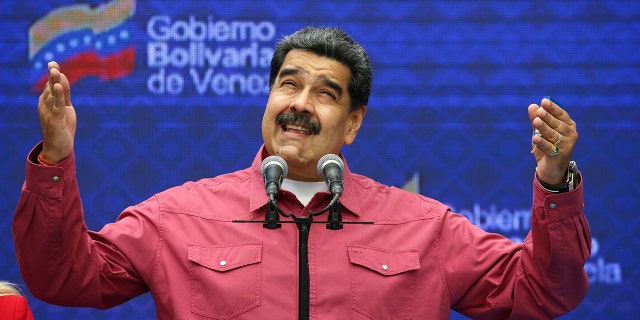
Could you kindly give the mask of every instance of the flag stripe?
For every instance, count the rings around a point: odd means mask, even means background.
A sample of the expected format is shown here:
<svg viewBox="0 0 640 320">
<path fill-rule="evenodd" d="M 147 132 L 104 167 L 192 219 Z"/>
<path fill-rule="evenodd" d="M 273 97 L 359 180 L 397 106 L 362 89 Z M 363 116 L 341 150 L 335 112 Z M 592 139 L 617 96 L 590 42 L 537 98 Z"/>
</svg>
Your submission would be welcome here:
<svg viewBox="0 0 640 320">
<path fill-rule="evenodd" d="M 60 63 L 61 70 L 66 75 L 71 85 L 82 78 L 89 76 L 95 76 L 104 81 L 115 79 L 126 75 L 132 72 L 135 67 L 135 51 L 134 47 L 128 47 L 121 51 L 104 57 L 99 57 L 96 51 L 82 53 Z M 38 92 L 43 89 L 48 79 L 48 73 L 42 76 L 36 83 L 32 89 L 33 92 Z"/>
</svg>

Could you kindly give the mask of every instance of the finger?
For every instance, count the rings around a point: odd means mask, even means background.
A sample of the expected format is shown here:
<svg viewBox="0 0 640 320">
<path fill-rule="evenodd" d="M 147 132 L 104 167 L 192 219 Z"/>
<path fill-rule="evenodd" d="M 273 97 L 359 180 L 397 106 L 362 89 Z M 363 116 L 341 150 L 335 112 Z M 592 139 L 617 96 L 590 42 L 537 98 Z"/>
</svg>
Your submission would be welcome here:
<svg viewBox="0 0 640 320">
<path fill-rule="evenodd" d="M 52 89 L 53 91 L 53 87 L 51 83 L 51 79 L 49 76 L 49 80 L 46 83 L 42 93 L 39 98 L 38 107 L 38 113 L 43 114 L 50 113 L 53 107 L 54 103 L 54 99 Z"/>
<path fill-rule="evenodd" d="M 60 76 L 61 72 L 56 68 L 50 68 L 48 71 L 48 86 L 50 93 L 50 94 L 55 95 L 55 91 L 54 90 L 55 84 L 59 83 L 60 81 Z"/>
<path fill-rule="evenodd" d="M 48 64 L 48 70 L 52 70 L 50 69 L 54 68 L 59 70 L 60 68 L 59 64 L 55 61 L 50 61 Z"/>
<path fill-rule="evenodd" d="M 71 105 L 70 94 L 70 84 L 65 74 L 61 73 L 60 76 L 60 83 L 62 87 L 64 101 L 64 105 L 68 106 Z"/>
<path fill-rule="evenodd" d="M 551 143 L 555 142 L 558 137 L 561 133 L 559 129 L 560 125 L 557 122 L 558 120 L 554 118 L 550 118 L 547 115 L 543 116 L 539 116 L 533 119 L 532 123 L 535 130 L 536 128 L 540 134 L 540 136 Z M 554 128 L 549 123 L 555 124 L 558 127 Z M 538 115 L 539 114 L 545 111 L 538 111 Z"/>
<path fill-rule="evenodd" d="M 569 140 L 572 146 L 578 139 L 578 135 L 576 123 L 566 111 L 558 105 L 559 104 L 549 97 L 544 97 L 541 103 L 541 109 L 545 110 L 545 112 L 539 111 L 546 114 L 543 120 L 560 135 Z"/>
<path fill-rule="evenodd" d="M 541 106 L 536 112 L 537 117 L 532 122 L 534 128 L 538 129 L 543 137 L 549 141 L 555 143 L 560 135 L 567 137 L 575 137 L 575 124 L 571 118 L 567 117 L 571 123 L 567 123 L 557 118 Z M 568 115 L 565 111 L 564 115 Z"/>
<path fill-rule="evenodd" d="M 566 111 L 554 100 L 550 97 L 544 97 L 540 104 L 541 108 L 545 110 L 552 117 L 558 120 L 558 125 L 564 128 L 567 126 L 573 126 L 574 122 Z M 555 129 L 557 126 L 550 124 Z"/>
<path fill-rule="evenodd" d="M 528 108 L 528 112 L 529 118 L 534 128 L 536 127 L 534 122 L 536 118 L 540 118 L 543 122 L 547 124 L 547 126 L 554 130 L 561 125 L 561 121 L 554 116 L 544 108 L 540 105 L 534 104 L 530 104 Z"/>
<path fill-rule="evenodd" d="M 60 68 L 57 62 L 51 60 L 48 64 L 48 78 L 47 85 L 52 91 L 53 84 L 58 81 L 58 76 Z"/>
<path fill-rule="evenodd" d="M 559 144 L 554 143 L 558 140 L 552 142 L 540 135 L 533 135 L 532 138 L 532 144 L 534 148 L 544 153 L 545 154 L 549 154 L 558 151 L 559 145 Z M 531 150 L 534 151 L 536 150 Z"/>
<path fill-rule="evenodd" d="M 50 88 L 49 94 L 47 100 L 46 106 L 49 111 L 54 113 L 65 105 L 64 102 L 64 95 L 62 85 L 56 80 L 59 78 L 59 74 L 55 74 L 55 69 L 53 69 L 50 76 Z"/>
<path fill-rule="evenodd" d="M 539 149 L 538 145 L 541 144 L 544 139 L 539 129 L 537 128 L 541 126 L 542 120 L 538 118 L 538 109 L 540 109 L 540 106 L 536 104 L 530 104 L 528 107 L 528 115 L 533 129 L 532 138 L 532 148 L 531 153 L 539 153 L 541 149 Z"/>
<path fill-rule="evenodd" d="M 59 70 L 53 67 L 49 71 L 49 82 L 50 96 L 52 96 L 52 104 L 49 104 L 50 107 L 54 108 L 62 108 L 66 106 L 66 102 L 64 84 L 62 80 L 67 78 Z"/>
<path fill-rule="evenodd" d="M 528 115 L 531 123 L 537 116 L 537 111 L 540 107 L 539 105 L 535 104 L 530 104 L 528 107 Z"/>
<path fill-rule="evenodd" d="M 533 147 L 532 152 L 539 151 L 546 154 L 553 153 L 557 151 L 558 146 L 564 138 L 560 132 L 556 130 L 560 127 L 559 120 L 549 114 L 545 109 L 540 106 L 535 104 L 531 104 L 528 109 L 529 115 L 534 131 L 532 138 L 532 143 Z M 555 130 L 553 126 L 557 126 Z"/>
<path fill-rule="evenodd" d="M 44 106 L 51 93 L 49 82 L 50 81 L 47 81 L 43 90 L 39 98 L 40 103 Z"/>
<path fill-rule="evenodd" d="M 61 110 L 65 108 L 67 105 L 65 102 L 65 96 L 63 86 L 61 83 L 55 83 L 53 86 L 53 111 L 56 112 L 57 110 Z"/>
</svg>

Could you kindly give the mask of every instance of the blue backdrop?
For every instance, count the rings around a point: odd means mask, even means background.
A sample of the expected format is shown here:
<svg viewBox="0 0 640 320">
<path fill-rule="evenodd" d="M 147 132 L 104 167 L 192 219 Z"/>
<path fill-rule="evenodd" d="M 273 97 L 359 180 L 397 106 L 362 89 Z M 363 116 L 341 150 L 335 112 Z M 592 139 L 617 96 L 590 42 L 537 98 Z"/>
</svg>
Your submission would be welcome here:
<svg viewBox="0 0 640 320">
<path fill-rule="evenodd" d="M 79 119 L 76 146 L 78 173 L 88 228 L 96 230 L 116 218 L 120 210 L 166 188 L 205 176 L 213 176 L 248 166 L 261 142 L 260 122 L 267 95 L 268 63 L 276 40 L 308 24 L 341 27 L 367 48 L 374 66 L 374 85 L 364 126 L 355 143 L 344 150 L 352 170 L 390 185 L 400 186 L 443 201 L 486 230 L 502 233 L 516 240 L 522 239 L 529 227 L 531 184 L 535 163 L 529 152 L 531 135 L 526 108 L 548 94 L 553 97 L 577 120 L 580 138 L 574 155 L 584 175 L 586 211 L 593 233 L 593 255 L 586 265 L 592 287 L 582 305 L 562 319 L 627 319 L 640 313 L 639 238 L 639 215 L 640 91 L 640 1 L 364 1 L 137 1 L 133 0 L 37 1 L 8 0 L 0 4 L 0 66 L 4 80 L 0 86 L 1 179 L 0 190 L 0 278 L 22 284 L 11 237 L 11 221 L 24 177 L 25 155 L 41 139 L 36 107 L 47 60 L 58 60 L 73 81 L 72 98 Z M 25 292 L 37 319 L 154 319 L 153 304 L 148 294 L 108 311 L 52 306 L 37 300 Z"/>
</svg>

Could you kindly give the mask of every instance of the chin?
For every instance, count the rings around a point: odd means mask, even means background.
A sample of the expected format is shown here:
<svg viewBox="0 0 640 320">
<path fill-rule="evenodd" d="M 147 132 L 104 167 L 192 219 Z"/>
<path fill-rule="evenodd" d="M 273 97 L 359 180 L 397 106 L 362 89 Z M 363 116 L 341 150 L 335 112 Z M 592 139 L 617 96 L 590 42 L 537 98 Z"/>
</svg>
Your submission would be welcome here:
<svg viewBox="0 0 640 320">
<path fill-rule="evenodd" d="M 290 147 L 286 146 L 288 147 L 283 147 L 278 149 L 276 153 L 276 155 L 283 157 L 285 160 L 290 161 L 298 161 L 302 159 L 303 158 L 300 149 L 294 147 Z"/>
<path fill-rule="evenodd" d="M 278 149 L 278 150 L 275 154 L 285 159 L 290 166 L 296 166 L 300 167 L 305 166 L 309 164 L 310 159 L 304 155 L 303 151 L 299 148 L 291 146 L 286 146 Z"/>
</svg>

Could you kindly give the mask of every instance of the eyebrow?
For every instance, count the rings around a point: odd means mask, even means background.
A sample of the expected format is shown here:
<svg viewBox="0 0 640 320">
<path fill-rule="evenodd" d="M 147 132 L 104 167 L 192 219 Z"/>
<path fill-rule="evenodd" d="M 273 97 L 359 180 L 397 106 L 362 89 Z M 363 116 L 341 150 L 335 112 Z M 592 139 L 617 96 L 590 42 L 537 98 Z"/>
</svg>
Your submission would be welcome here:
<svg viewBox="0 0 640 320">
<path fill-rule="evenodd" d="M 333 80 L 326 76 L 320 76 L 319 78 L 323 81 L 325 85 L 331 88 L 337 92 L 338 96 L 338 98 L 342 98 L 343 89 L 341 85 L 337 82 Z M 284 68 L 280 71 L 279 76 L 281 78 L 287 76 L 296 75 L 304 73 L 304 71 L 300 69 L 296 68 Z"/>
</svg>

